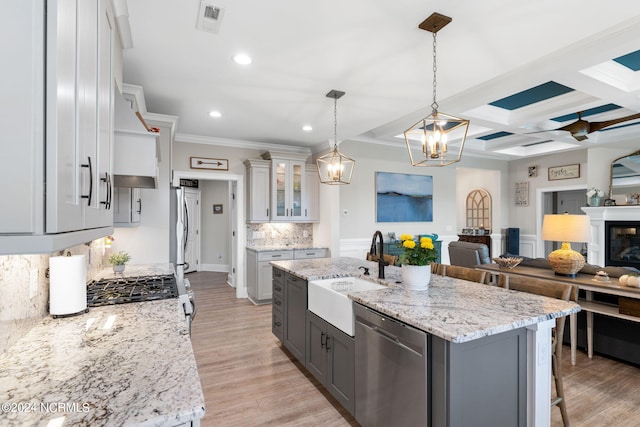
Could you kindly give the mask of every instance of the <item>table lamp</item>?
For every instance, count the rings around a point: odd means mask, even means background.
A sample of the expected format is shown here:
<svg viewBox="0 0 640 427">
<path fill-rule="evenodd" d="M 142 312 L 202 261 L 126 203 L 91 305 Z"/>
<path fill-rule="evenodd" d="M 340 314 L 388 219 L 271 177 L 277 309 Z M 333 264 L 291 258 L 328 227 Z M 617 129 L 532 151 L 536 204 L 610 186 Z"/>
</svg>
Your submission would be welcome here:
<svg viewBox="0 0 640 427">
<path fill-rule="evenodd" d="M 585 260 L 583 255 L 576 251 L 572 250 L 570 242 L 588 242 L 589 234 L 589 217 L 586 215 L 571 215 L 566 213 L 564 214 L 550 214 L 544 215 L 542 231 L 542 239 L 549 241 L 557 241 L 562 242 L 561 248 L 550 253 L 547 258 L 550 264 L 557 275 L 562 275 L 572 277 L 576 277 L 576 273 L 585 265 Z"/>
</svg>

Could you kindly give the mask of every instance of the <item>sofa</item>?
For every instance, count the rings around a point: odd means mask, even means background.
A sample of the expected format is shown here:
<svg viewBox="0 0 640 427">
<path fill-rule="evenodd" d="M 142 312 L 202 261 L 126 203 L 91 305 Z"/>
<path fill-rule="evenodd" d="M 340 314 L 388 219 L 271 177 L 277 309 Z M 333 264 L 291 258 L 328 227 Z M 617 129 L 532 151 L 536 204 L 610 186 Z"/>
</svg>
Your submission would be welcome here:
<svg viewBox="0 0 640 427">
<path fill-rule="evenodd" d="M 460 241 L 449 242 L 448 248 L 449 256 L 449 262 L 451 265 L 455 265 L 467 267 L 473 267 L 479 264 L 487 264 L 491 263 L 488 246 L 484 244 Z"/>
</svg>

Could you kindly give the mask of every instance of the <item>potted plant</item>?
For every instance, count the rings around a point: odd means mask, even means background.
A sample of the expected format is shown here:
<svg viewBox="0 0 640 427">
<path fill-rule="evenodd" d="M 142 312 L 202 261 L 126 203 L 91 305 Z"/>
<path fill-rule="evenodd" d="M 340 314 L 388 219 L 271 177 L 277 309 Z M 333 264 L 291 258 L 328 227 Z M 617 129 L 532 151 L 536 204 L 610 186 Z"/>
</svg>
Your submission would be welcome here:
<svg viewBox="0 0 640 427">
<path fill-rule="evenodd" d="M 130 255 L 126 251 L 122 251 L 115 253 L 111 254 L 108 258 L 108 263 L 112 264 L 114 273 L 122 273 L 125 268 L 125 263 L 131 259 Z"/>
<path fill-rule="evenodd" d="M 400 261 L 402 265 L 402 271 L 403 283 L 406 288 L 415 290 L 426 289 L 429 283 L 431 275 L 431 262 L 437 260 L 438 254 L 430 237 L 421 237 L 417 243 L 412 235 L 404 234 L 400 236 L 401 242 L 397 245 L 404 251 L 400 256 Z"/>
</svg>

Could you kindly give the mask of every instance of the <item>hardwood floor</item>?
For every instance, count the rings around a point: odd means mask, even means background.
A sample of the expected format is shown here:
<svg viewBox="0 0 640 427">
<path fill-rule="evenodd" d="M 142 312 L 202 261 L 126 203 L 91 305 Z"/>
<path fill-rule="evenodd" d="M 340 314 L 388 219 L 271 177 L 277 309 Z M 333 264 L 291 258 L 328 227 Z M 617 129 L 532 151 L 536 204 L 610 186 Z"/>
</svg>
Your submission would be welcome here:
<svg viewBox="0 0 640 427">
<path fill-rule="evenodd" d="M 357 426 L 355 419 L 345 411 L 280 343 L 271 332 L 271 305 L 256 306 L 245 299 L 236 299 L 235 290 L 226 284 L 226 273 L 199 272 L 189 274 L 199 311 L 192 327 L 192 341 L 206 402 L 206 413 L 201 426 L 259 426 L 263 425 L 286 426 Z M 570 352 L 567 346 L 563 352 L 564 384 L 568 411 L 572 426 L 600 427 L 605 426 L 640 427 L 640 368 L 596 356 L 590 360 L 583 351 L 579 351 L 576 366 L 570 364 Z M 552 407 L 551 426 L 562 426 L 559 408 Z"/>
</svg>

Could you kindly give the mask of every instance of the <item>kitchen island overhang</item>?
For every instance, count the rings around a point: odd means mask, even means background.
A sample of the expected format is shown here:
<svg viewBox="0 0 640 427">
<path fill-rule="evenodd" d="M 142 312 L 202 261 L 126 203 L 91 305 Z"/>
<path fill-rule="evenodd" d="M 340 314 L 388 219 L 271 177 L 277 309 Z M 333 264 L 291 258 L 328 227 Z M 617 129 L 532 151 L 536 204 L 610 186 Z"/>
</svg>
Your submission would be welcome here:
<svg viewBox="0 0 640 427">
<path fill-rule="evenodd" d="M 526 330 L 526 426 L 548 426 L 550 421 L 551 371 L 551 331 L 555 324 L 555 318 L 564 316 L 580 311 L 580 306 L 574 303 L 440 276 L 433 276 L 430 287 L 424 291 L 407 291 L 401 286 L 400 269 L 395 267 L 387 267 L 386 280 L 373 280 L 388 285 L 387 289 L 355 293 L 349 293 L 349 297 L 355 302 L 428 333 L 441 340 L 443 346 L 462 346 L 467 343 L 516 330 Z M 305 280 L 310 280 L 354 276 L 372 280 L 370 276 L 363 276 L 358 268 L 364 265 L 371 268 L 373 277 L 378 264 L 353 258 L 334 258 L 325 260 L 272 262 L 273 266 Z"/>
</svg>

